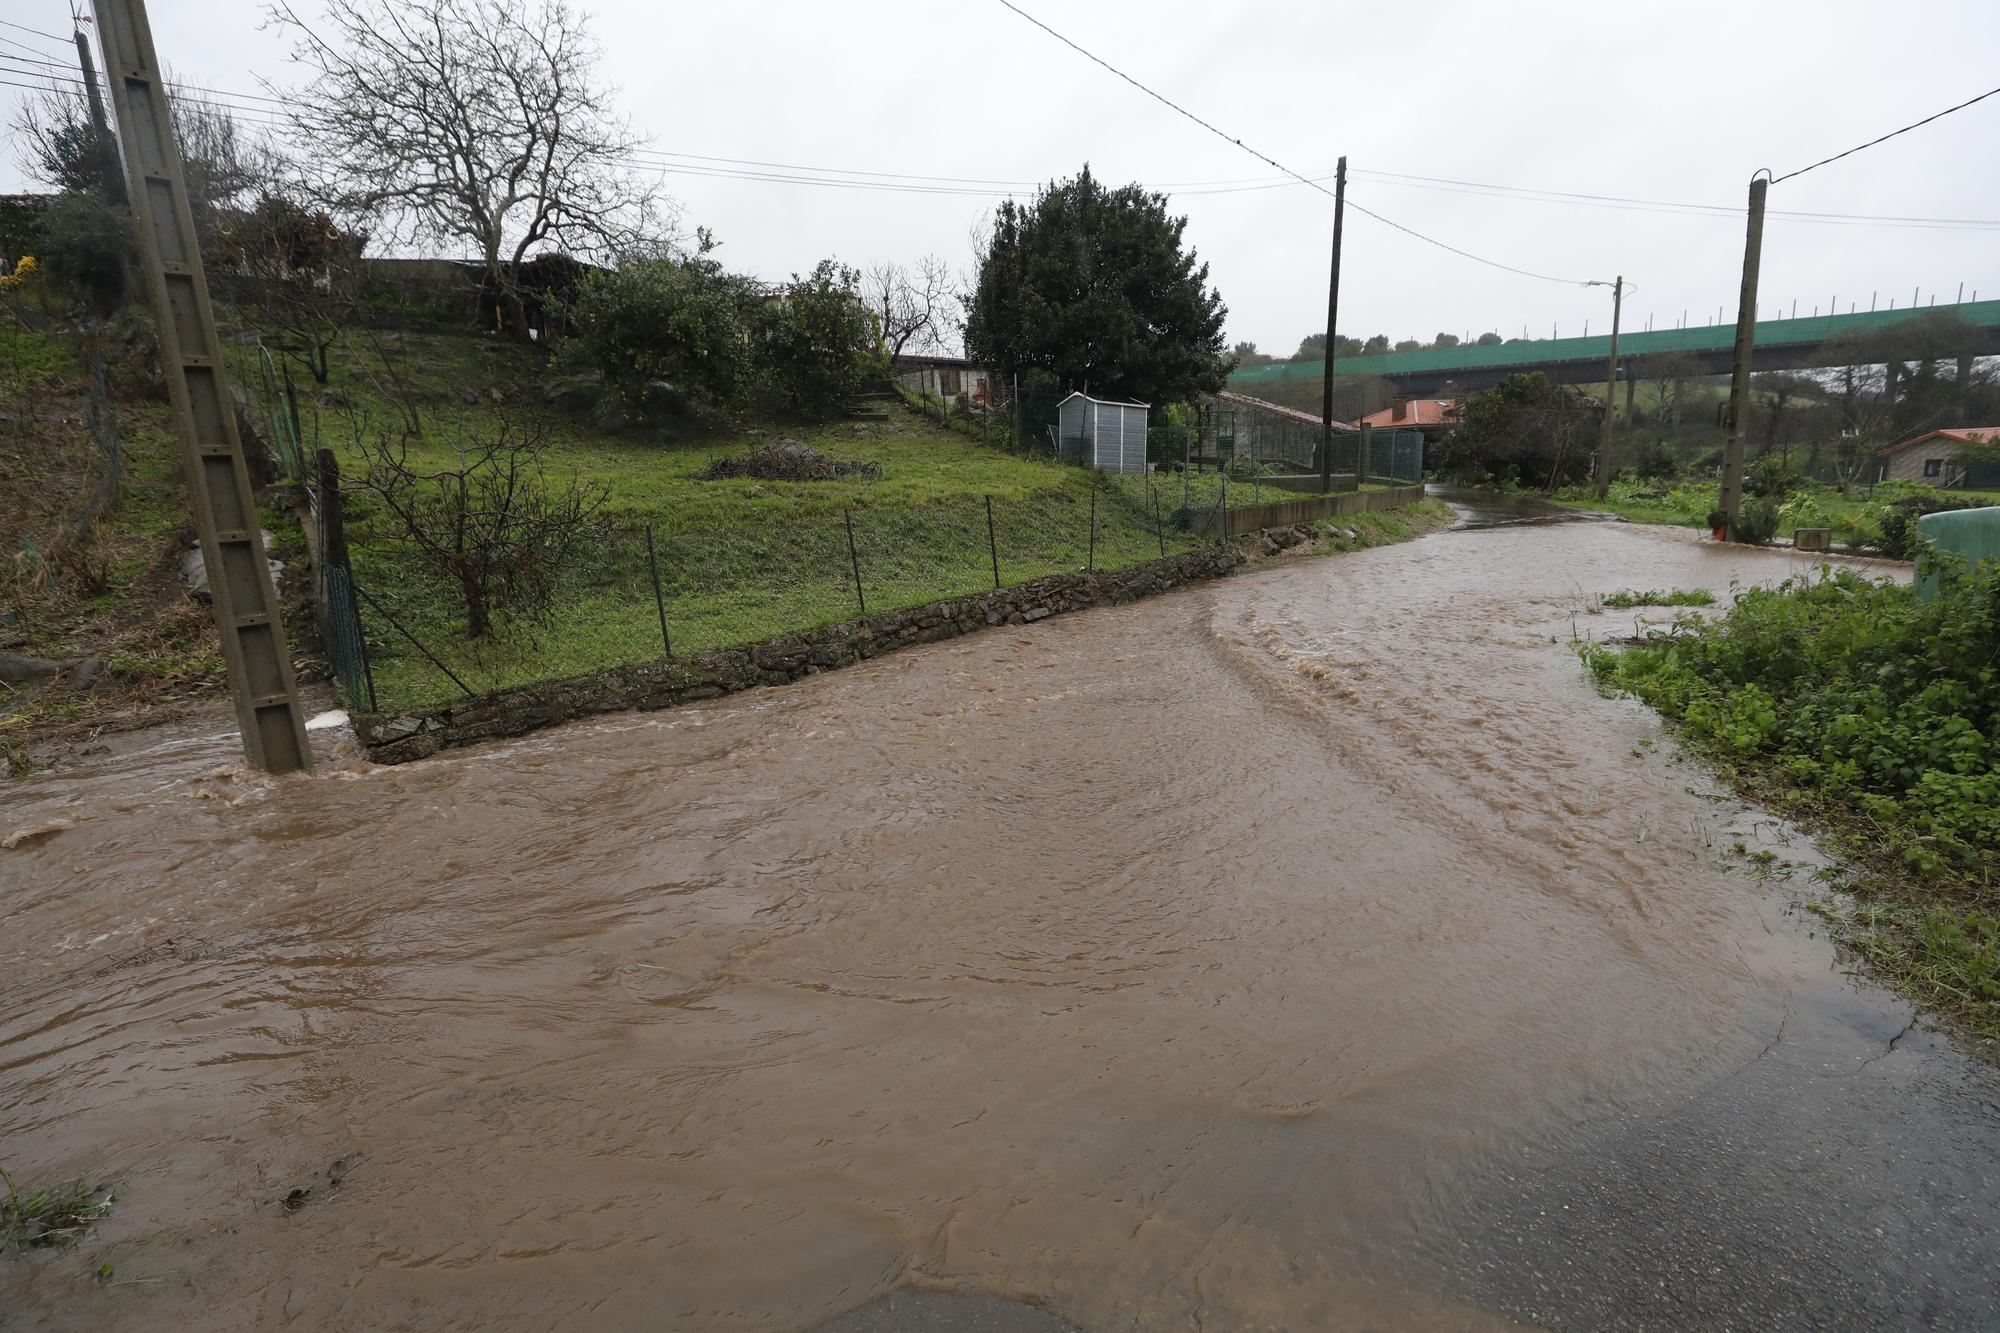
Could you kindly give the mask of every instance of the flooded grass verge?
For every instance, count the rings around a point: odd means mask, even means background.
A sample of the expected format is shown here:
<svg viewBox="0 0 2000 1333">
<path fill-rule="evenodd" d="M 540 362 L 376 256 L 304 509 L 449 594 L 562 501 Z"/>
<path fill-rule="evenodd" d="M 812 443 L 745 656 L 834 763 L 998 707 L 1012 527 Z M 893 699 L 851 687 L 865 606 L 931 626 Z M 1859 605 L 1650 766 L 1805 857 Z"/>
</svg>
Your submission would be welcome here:
<svg viewBox="0 0 2000 1333">
<path fill-rule="evenodd" d="M 1843 859 L 1842 896 L 1811 904 L 1884 980 L 1990 1046 L 2000 1035 L 2000 758 L 1992 739 L 2000 713 L 2000 683 L 1990 665 L 2000 644 L 2000 571 L 1989 566 L 1976 573 L 1947 572 L 1938 597 L 1922 602 L 1907 588 L 1835 570 L 1741 591 L 1727 616 L 1687 617 L 1621 651 L 1591 644 L 1580 651 L 1601 689 L 1628 692 L 1653 706 L 1744 795 L 1814 830 Z"/>
</svg>

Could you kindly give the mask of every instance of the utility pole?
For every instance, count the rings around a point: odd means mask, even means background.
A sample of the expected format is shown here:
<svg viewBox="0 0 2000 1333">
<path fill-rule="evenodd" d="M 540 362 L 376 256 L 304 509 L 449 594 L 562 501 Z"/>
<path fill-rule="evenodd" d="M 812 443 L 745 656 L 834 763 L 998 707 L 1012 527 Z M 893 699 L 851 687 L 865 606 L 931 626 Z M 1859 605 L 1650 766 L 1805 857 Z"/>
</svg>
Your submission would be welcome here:
<svg viewBox="0 0 2000 1333">
<path fill-rule="evenodd" d="M 93 0 L 147 287 L 154 312 L 161 364 L 184 453 L 184 470 L 212 594 L 212 603 L 246 757 L 260 770 L 278 774 L 310 769 L 311 752 L 260 528 L 260 518 L 240 440 L 188 199 L 183 166 L 143 0 Z"/>
<path fill-rule="evenodd" d="M 124 184 L 120 178 L 115 163 L 116 141 L 110 128 L 88 39 L 79 21 L 74 28 L 73 37 L 94 131 L 103 150 L 105 169 L 104 188 L 113 203 L 125 203 Z"/>
<path fill-rule="evenodd" d="M 1761 174 L 1750 181 L 1746 240 L 1733 359 L 1731 388 L 1727 412 L 1727 434 L 1718 507 L 1726 514 L 1728 539 L 1735 541 L 1740 514 L 1743 472 L 1744 434 L 1747 424 L 1752 354 L 1754 349 L 1755 315 L 1766 194 L 1770 180 Z"/>
<path fill-rule="evenodd" d="M 1610 458 L 1615 410 L 1618 366 L 1618 346 L 1620 319 L 1622 308 L 1622 275 L 1618 275 L 1612 284 L 1614 292 L 1614 313 L 1611 335 L 1604 416 L 1601 421 L 1600 440 L 1597 463 L 1597 493 L 1600 500 L 1606 497 L 1611 476 Z"/>
<path fill-rule="evenodd" d="M 1320 451 L 1321 494 L 1329 493 L 1332 488 L 1334 375 L 1338 300 L 1344 215 L 1344 192 L 1346 173 L 1346 158 L 1343 154 L 1337 161 L 1334 221 L 1325 344 L 1323 359 L 1322 425 Z"/>
</svg>

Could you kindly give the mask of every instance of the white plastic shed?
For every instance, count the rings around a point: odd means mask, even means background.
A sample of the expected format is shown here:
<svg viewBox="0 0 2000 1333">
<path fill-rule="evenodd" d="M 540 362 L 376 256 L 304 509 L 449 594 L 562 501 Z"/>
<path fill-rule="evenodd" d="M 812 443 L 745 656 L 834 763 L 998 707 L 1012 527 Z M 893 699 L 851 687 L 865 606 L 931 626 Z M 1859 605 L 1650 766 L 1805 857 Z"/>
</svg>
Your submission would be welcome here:
<svg viewBox="0 0 2000 1333">
<path fill-rule="evenodd" d="M 1079 391 L 1060 401 L 1058 412 L 1058 429 L 1063 457 L 1079 459 L 1084 465 L 1108 472 L 1143 474 L 1147 469 L 1147 440 L 1148 404 L 1093 399 Z"/>
</svg>

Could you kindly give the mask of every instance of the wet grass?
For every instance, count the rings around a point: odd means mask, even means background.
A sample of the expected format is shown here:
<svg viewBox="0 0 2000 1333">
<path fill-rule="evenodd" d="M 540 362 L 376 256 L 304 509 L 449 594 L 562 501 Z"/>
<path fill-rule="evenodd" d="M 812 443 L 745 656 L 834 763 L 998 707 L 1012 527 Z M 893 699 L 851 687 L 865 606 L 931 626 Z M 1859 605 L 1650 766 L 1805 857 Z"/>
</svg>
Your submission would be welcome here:
<svg viewBox="0 0 2000 1333">
<path fill-rule="evenodd" d="M 1716 598 L 1711 591 L 1701 588 L 1658 591 L 1618 590 L 1599 599 L 1598 606 L 1605 609 L 1629 609 L 1645 607 L 1707 607 L 1715 604 Z"/>
<path fill-rule="evenodd" d="M 1936 488 L 1898 482 L 1856 487 L 1844 493 L 1832 486 L 1814 483 L 1797 487 L 1776 503 L 1779 516 L 1778 537 L 1789 539 L 1799 527 L 1830 527 L 1836 541 L 1844 545 L 1863 546 L 1880 538 L 1880 516 L 1889 503 L 1916 494 L 1938 494 Z M 1620 514 L 1631 521 L 1655 525 L 1705 528 L 1707 515 L 1718 505 L 1720 487 L 1711 480 L 1649 481 L 1619 480 L 1601 500 L 1592 484 L 1562 488 L 1546 498 L 1557 504 L 1577 510 Z M 2000 504 L 2000 493 L 1950 492 L 1956 496 Z"/>
<path fill-rule="evenodd" d="M 108 1214 L 115 1199 L 109 1190 L 89 1188 L 80 1180 L 49 1186 L 23 1194 L 10 1173 L 0 1168 L 0 1184 L 4 1185 L 5 1197 L 0 1199 L 0 1251 L 53 1247 L 73 1243 L 83 1237 L 96 1222 Z"/>
<path fill-rule="evenodd" d="M 1993 745 L 2000 690 L 1992 665 L 2000 633 L 2000 574 L 1989 562 L 1978 571 L 1946 570 L 1936 597 L 1925 602 L 1892 581 L 1866 579 L 1844 569 L 1740 591 L 1727 615 L 1682 618 L 1623 652 L 1588 644 L 1579 649 L 1601 688 L 1630 692 L 1651 705 L 1742 795 L 1811 829 L 1841 859 L 1840 892 L 1811 904 L 1883 980 L 1980 1039 L 2000 1043 L 2000 748 Z"/>
</svg>

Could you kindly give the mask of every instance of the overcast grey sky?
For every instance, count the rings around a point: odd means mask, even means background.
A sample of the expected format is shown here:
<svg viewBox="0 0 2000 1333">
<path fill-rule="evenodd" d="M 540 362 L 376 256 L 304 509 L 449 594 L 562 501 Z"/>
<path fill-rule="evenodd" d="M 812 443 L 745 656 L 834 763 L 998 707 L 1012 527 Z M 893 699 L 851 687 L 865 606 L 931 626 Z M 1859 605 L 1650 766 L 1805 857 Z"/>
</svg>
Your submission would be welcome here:
<svg viewBox="0 0 2000 1333">
<path fill-rule="evenodd" d="M 1740 209 L 1749 175 L 1763 166 L 1782 174 L 2000 84 L 2000 5 L 1990 0 L 1759 0 L 1602 3 L 1266 3 L 1255 8 L 1169 0 L 1018 0 L 1029 12 L 1289 168 L 1317 177 L 1349 155 L 1351 200 L 1459 247 L 1524 269 L 1571 278 L 1629 278 L 1628 327 L 1733 317 L 1743 219 L 1500 196 L 1377 179 L 1369 171 Z M 1110 183 L 1267 183 L 1276 173 L 1075 54 L 992 0 L 720 3 L 585 2 L 624 110 L 657 151 L 850 171 L 1027 183 L 1073 173 L 1085 160 Z M 969 228 L 998 198 L 984 193 L 911 193 L 673 174 L 665 182 L 692 224 L 713 228 L 732 267 L 777 278 L 830 254 L 859 266 L 935 252 L 966 266 Z M 1568 335 L 1608 328 L 1608 293 L 1503 273 L 1431 247 L 1349 210 L 1342 333 Z M 1172 194 L 1229 309 L 1228 334 L 1282 355 L 1323 324 L 1331 199 L 1296 185 Z M 1762 311 L 1880 299 L 2000 297 L 2000 229 L 1833 224 L 1775 217 L 1766 234 Z M 2000 96 L 1772 190 L 1773 210 L 2000 221 Z M 262 25 L 259 0 L 151 0 L 160 56 L 181 78 L 231 93 L 258 93 L 258 77 L 287 80 L 286 42 Z M 5 0 L 0 18 L 60 38 L 71 30 L 66 0 Z M 0 53 L 64 58 L 61 41 L 0 25 Z M 12 160 L 0 166 L 0 190 L 23 186 Z M 902 181 L 929 189 L 1004 190 L 1008 187 Z"/>
</svg>

